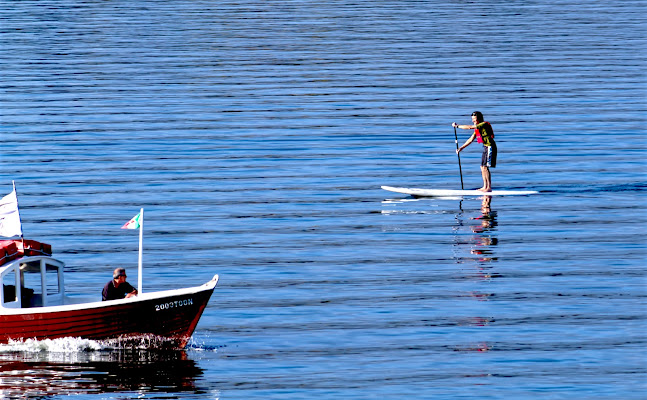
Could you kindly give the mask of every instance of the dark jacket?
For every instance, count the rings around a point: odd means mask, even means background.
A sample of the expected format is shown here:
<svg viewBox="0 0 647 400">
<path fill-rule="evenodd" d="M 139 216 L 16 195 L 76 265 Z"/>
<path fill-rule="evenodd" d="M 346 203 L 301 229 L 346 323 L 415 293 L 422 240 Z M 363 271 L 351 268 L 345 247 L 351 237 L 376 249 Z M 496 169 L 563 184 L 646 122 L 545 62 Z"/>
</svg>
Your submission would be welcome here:
<svg viewBox="0 0 647 400">
<path fill-rule="evenodd" d="M 122 283 L 116 288 L 114 284 L 114 280 L 110 280 L 105 286 L 102 293 L 102 300 L 104 301 L 118 299 L 123 299 L 127 294 L 131 292 L 136 289 L 127 282 Z"/>
</svg>

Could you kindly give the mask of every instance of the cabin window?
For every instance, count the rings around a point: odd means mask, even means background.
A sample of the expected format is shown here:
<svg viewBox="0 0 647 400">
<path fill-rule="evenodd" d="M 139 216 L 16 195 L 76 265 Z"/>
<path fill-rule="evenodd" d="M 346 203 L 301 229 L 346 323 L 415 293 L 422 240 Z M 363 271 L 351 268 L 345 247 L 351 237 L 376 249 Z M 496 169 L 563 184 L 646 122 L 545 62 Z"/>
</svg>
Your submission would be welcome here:
<svg viewBox="0 0 647 400">
<path fill-rule="evenodd" d="M 16 276 L 14 271 L 10 271 L 5 274 L 2 279 L 3 301 L 4 303 L 8 303 L 17 301 L 16 280 Z"/>
<path fill-rule="evenodd" d="M 33 289 L 34 294 L 42 295 L 42 283 L 41 279 L 40 268 L 26 269 L 22 270 L 23 280 L 23 287 Z"/>
<path fill-rule="evenodd" d="M 47 295 L 52 295 L 60 293 L 59 286 L 58 267 L 51 265 L 46 265 L 46 277 Z"/>
</svg>

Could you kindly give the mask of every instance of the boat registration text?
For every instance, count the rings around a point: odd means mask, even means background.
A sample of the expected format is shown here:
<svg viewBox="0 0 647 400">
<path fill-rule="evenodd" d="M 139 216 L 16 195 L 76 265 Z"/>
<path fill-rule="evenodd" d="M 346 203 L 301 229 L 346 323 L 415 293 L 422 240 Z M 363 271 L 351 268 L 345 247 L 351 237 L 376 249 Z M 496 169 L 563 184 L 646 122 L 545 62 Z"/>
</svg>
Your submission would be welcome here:
<svg viewBox="0 0 647 400">
<path fill-rule="evenodd" d="M 155 305 L 155 310 L 158 311 L 174 308 L 193 305 L 193 300 L 194 299 L 190 298 L 189 299 L 179 300 L 169 302 Z"/>
</svg>

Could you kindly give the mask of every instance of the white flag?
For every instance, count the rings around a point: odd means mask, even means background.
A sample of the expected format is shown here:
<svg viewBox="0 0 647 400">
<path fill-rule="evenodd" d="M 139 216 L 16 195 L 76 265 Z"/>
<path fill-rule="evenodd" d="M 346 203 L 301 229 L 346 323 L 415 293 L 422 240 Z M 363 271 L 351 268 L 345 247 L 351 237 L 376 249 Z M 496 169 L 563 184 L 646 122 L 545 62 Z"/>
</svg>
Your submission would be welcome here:
<svg viewBox="0 0 647 400">
<path fill-rule="evenodd" d="M 22 236 L 22 231 L 17 198 L 15 188 L 10 194 L 3 197 L 0 201 L 0 236 L 9 237 L 18 236 Z"/>
</svg>

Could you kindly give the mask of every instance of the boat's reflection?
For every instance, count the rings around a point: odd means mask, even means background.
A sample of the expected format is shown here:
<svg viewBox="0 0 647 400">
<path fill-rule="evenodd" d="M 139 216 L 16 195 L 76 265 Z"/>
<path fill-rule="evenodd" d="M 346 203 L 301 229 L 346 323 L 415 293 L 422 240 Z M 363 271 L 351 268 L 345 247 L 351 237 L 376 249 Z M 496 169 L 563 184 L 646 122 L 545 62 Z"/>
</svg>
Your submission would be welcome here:
<svg viewBox="0 0 647 400">
<path fill-rule="evenodd" d="M 190 359 L 185 351 L 112 350 L 108 351 L 81 353 L 53 353 L 47 352 L 27 353 L 21 352 L 0 354 L 0 398 L 31 398 L 79 394 L 94 394 L 114 392 L 141 392 L 192 393 L 198 390 L 195 385 L 196 379 L 203 375 L 203 370 Z"/>
</svg>

